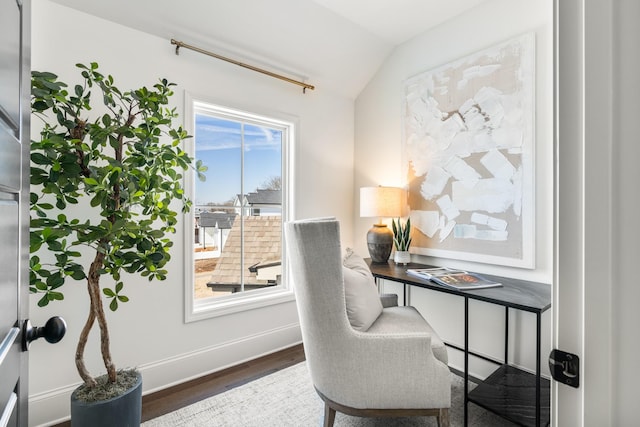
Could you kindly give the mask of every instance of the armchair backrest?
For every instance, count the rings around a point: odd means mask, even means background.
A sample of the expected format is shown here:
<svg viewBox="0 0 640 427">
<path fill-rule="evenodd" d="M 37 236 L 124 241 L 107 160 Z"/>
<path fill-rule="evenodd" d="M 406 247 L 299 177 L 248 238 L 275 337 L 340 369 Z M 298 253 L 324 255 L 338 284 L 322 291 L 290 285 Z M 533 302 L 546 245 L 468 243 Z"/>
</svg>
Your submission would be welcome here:
<svg viewBox="0 0 640 427">
<path fill-rule="evenodd" d="M 306 356 L 312 379 L 316 385 L 332 375 L 332 364 L 338 354 L 345 351 L 344 343 L 353 332 L 349 323 L 346 312 L 339 221 L 329 218 L 287 222 L 285 226 L 285 236 L 287 247 L 287 255 L 292 275 Z"/>
</svg>

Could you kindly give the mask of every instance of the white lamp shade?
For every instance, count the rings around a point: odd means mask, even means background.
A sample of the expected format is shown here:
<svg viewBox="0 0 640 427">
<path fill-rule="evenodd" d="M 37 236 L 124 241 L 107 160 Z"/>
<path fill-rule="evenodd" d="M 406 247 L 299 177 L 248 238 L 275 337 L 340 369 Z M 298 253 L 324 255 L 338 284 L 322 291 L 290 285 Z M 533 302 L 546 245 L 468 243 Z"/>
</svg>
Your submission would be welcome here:
<svg viewBox="0 0 640 427">
<path fill-rule="evenodd" d="M 360 217 L 376 217 L 380 218 L 387 217 L 398 217 L 402 215 L 404 206 L 406 202 L 406 195 L 404 189 L 396 187 L 387 187 L 380 186 L 376 187 L 362 187 L 360 190 Z"/>
</svg>

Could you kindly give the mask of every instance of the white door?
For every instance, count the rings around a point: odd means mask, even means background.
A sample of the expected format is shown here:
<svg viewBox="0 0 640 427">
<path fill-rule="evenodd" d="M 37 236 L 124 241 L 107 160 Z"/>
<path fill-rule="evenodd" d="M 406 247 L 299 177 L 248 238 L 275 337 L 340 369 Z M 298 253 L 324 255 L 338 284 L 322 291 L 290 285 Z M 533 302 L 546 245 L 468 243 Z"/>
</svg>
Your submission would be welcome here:
<svg viewBox="0 0 640 427">
<path fill-rule="evenodd" d="M 26 427 L 28 423 L 28 362 L 27 351 L 29 342 L 43 336 L 50 342 L 58 342 L 65 333 L 66 326 L 61 318 L 51 318 L 43 328 L 32 328 L 28 320 L 29 211 L 30 79 L 30 0 L 0 0 L 0 258 L 2 262 L 0 272 L 0 427 Z"/>
<path fill-rule="evenodd" d="M 556 204 L 554 320 L 554 347 L 580 356 L 580 387 L 576 389 L 553 381 L 553 426 L 638 426 L 637 408 L 638 358 L 640 351 L 640 310 L 636 307 L 640 296 L 637 273 L 640 262 L 638 214 L 640 210 L 640 143 L 638 139 L 638 123 L 640 119 L 640 54 L 637 43 L 640 38 L 640 3 L 635 0 L 555 0 L 556 72 Z"/>
<path fill-rule="evenodd" d="M 28 155 L 29 138 L 28 129 L 29 103 L 28 90 L 23 93 L 21 83 L 26 75 L 28 87 L 29 70 L 28 55 L 22 55 L 22 34 L 29 35 L 28 7 L 24 7 L 15 0 L 0 0 L 0 258 L 2 262 L 2 272 L 0 276 L 0 426 L 27 426 L 27 357 L 21 346 L 23 320 L 26 316 L 28 289 L 28 278 L 21 269 L 28 264 L 28 247 L 20 242 L 28 244 L 28 162 L 26 175 L 20 175 L 23 156 L 23 143 L 27 147 L 24 154 Z M 27 260 L 27 264 L 22 265 L 21 260 Z"/>
</svg>

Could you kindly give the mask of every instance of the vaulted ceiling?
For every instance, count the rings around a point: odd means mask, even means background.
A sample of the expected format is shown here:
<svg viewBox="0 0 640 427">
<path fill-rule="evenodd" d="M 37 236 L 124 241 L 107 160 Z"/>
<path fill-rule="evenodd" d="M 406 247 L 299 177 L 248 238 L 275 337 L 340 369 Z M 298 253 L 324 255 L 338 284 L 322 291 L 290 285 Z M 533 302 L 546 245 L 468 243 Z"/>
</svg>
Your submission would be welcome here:
<svg viewBox="0 0 640 427">
<path fill-rule="evenodd" d="M 487 0 L 209 0 L 52 0 L 56 3 L 167 39 L 167 49 L 172 38 L 258 66 L 262 66 L 312 83 L 320 89 L 330 90 L 354 99 L 368 82 L 385 59 L 396 46 Z"/>
</svg>

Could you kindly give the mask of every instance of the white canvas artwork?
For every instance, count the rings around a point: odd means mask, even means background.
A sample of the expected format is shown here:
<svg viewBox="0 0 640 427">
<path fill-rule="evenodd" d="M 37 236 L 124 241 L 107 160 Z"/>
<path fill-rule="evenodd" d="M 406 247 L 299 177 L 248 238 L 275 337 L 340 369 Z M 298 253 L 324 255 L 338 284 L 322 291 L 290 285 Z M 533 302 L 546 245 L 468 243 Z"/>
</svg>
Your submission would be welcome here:
<svg viewBox="0 0 640 427">
<path fill-rule="evenodd" d="M 531 32 L 406 80 L 403 86 L 403 160 L 409 188 L 409 202 L 414 229 L 413 253 L 527 268 L 534 268 L 533 175 L 535 43 Z"/>
</svg>

